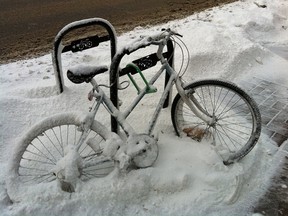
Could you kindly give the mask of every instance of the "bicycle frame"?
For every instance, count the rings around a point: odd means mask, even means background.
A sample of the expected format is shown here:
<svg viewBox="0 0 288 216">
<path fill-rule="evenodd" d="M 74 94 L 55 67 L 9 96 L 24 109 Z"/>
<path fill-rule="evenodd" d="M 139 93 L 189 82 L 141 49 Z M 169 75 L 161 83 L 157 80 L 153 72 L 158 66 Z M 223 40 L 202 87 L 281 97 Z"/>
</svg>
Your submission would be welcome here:
<svg viewBox="0 0 288 216">
<path fill-rule="evenodd" d="M 167 60 L 162 56 L 161 61 L 162 65 L 159 71 L 152 77 L 148 83 L 149 85 L 153 85 L 163 72 L 166 71 L 170 76 L 169 80 L 164 90 L 155 110 L 152 117 L 146 130 L 146 134 L 150 136 L 152 135 L 153 131 L 162 108 L 166 98 L 174 83 L 178 92 L 181 96 L 184 101 L 197 116 L 210 125 L 213 121 L 213 119 L 205 114 L 201 109 L 197 108 L 197 104 L 194 105 L 189 98 L 185 95 L 185 91 L 180 80 L 178 75 L 174 69 L 169 65 Z M 132 102 L 128 108 L 122 112 L 115 107 L 110 99 L 99 86 L 95 79 L 92 79 L 91 83 L 95 91 L 96 89 L 97 98 L 99 98 L 98 102 L 94 109 L 94 118 L 101 102 L 107 110 L 117 121 L 127 135 L 132 135 L 137 133 L 134 130 L 126 120 L 126 119 L 130 114 L 145 95 L 147 90 L 145 88 L 141 90 L 136 98 Z"/>
</svg>

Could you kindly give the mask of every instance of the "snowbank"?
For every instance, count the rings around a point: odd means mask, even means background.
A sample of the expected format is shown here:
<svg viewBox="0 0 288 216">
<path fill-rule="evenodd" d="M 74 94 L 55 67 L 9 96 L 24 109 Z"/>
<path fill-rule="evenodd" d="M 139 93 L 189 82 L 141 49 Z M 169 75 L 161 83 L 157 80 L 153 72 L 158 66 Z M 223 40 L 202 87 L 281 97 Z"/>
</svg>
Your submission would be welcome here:
<svg viewBox="0 0 288 216">
<path fill-rule="evenodd" d="M 34 123 L 51 114 L 67 111 L 86 111 L 90 105 L 86 98 L 90 85 L 75 85 L 65 79 L 66 87 L 64 94 L 56 95 L 51 56 L 47 55 L 37 58 L 0 65 L 1 79 L 0 103 L 1 111 L 1 143 L 0 203 L 1 215 L 191 215 L 243 215 L 248 214 L 252 205 L 266 188 L 273 169 L 277 164 L 277 149 L 264 134 L 254 150 L 240 162 L 228 167 L 223 165 L 210 144 L 204 141 L 200 143 L 185 139 L 180 139 L 175 136 L 170 121 L 170 110 L 164 110 L 156 130 L 159 136 L 160 155 L 155 165 L 151 168 L 132 171 L 126 175 L 112 174 L 104 179 L 95 179 L 78 188 L 76 193 L 68 194 L 60 191 L 55 183 L 45 187 L 39 186 L 23 193 L 23 202 L 11 204 L 5 192 L 6 163 L 12 148 L 18 137 Z M 246 0 L 208 10 L 181 20 L 172 21 L 164 25 L 146 28 L 140 27 L 119 37 L 118 44 L 123 47 L 127 41 L 140 36 L 152 34 L 164 27 L 173 29 L 184 35 L 184 40 L 190 53 L 190 58 L 185 57 L 185 61 L 190 63 L 185 76 L 188 81 L 212 77 L 229 79 L 237 83 L 239 79 L 248 79 L 251 75 L 271 77 L 271 70 L 280 72 L 273 73 L 273 79 L 287 85 L 288 81 L 284 79 L 287 68 L 287 61 L 271 52 L 267 47 L 288 47 L 288 5 L 286 0 L 256 1 Z M 64 55 L 63 64 L 64 70 L 75 65 L 86 63 L 91 65 L 100 62 L 105 65 L 109 65 L 109 54 L 108 43 L 97 48 L 97 53 L 90 50 L 81 53 Z M 147 119 L 153 110 L 157 97 L 149 95 L 128 119 L 139 131 L 144 130 Z M 120 92 L 120 97 L 123 102 L 123 107 L 137 94 L 131 85 L 127 90 Z M 123 65 L 136 58 L 155 51 L 154 47 L 138 52 L 123 59 Z M 100 74 L 97 79 L 106 84 L 108 83 L 108 74 Z M 180 53 L 178 49 L 175 59 L 176 70 L 181 63 Z M 108 115 L 97 115 L 101 120 L 109 122 Z M 159 90 L 163 85 L 163 79 L 157 83 Z M 258 5 L 265 5 L 264 9 Z"/>
</svg>

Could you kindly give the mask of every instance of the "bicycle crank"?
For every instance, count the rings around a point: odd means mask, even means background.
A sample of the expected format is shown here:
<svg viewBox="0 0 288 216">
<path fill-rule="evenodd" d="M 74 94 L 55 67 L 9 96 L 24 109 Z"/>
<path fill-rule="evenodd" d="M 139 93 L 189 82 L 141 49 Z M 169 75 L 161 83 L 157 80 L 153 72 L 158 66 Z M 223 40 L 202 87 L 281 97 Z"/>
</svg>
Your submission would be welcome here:
<svg viewBox="0 0 288 216">
<path fill-rule="evenodd" d="M 159 151 L 157 143 L 157 141 L 153 138 L 148 135 L 144 134 L 140 134 L 129 138 L 128 140 L 129 144 L 127 145 L 132 146 L 133 151 L 136 153 L 133 157 L 132 161 L 136 167 L 140 168 L 144 168 L 152 166 L 157 159 L 158 157 Z"/>
</svg>

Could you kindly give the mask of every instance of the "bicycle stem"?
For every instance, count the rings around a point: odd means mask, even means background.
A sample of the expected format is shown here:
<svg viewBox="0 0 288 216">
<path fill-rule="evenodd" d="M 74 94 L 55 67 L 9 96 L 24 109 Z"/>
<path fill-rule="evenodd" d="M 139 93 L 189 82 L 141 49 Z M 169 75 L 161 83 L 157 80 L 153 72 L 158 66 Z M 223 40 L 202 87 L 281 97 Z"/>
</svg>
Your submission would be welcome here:
<svg viewBox="0 0 288 216">
<path fill-rule="evenodd" d="M 167 62 L 163 55 L 163 51 L 164 47 L 167 43 L 167 41 L 169 38 L 166 40 L 164 40 L 158 45 L 157 56 L 160 60 L 161 64 L 165 64 L 163 63 Z"/>
</svg>

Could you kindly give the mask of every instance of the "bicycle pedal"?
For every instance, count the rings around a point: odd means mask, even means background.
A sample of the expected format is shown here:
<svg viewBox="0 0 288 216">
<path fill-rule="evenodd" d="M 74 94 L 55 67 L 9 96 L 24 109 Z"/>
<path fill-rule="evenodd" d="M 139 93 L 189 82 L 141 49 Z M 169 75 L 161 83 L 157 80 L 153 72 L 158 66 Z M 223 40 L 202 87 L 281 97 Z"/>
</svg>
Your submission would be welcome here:
<svg viewBox="0 0 288 216">
<path fill-rule="evenodd" d="M 74 186 L 70 183 L 69 182 L 61 181 L 60 179 L 60 186 L 62 190 L 66 192 L 71 193 L 75 192 Z"/>
</svg>

